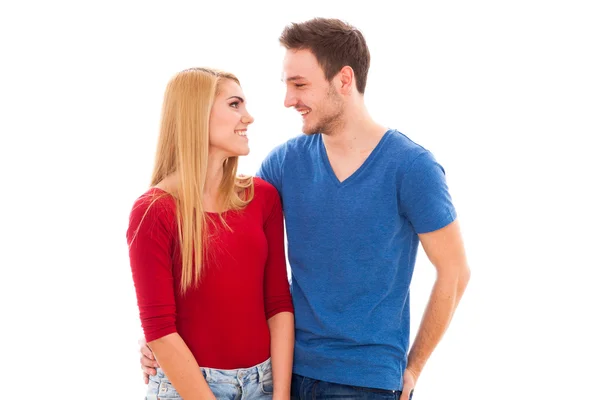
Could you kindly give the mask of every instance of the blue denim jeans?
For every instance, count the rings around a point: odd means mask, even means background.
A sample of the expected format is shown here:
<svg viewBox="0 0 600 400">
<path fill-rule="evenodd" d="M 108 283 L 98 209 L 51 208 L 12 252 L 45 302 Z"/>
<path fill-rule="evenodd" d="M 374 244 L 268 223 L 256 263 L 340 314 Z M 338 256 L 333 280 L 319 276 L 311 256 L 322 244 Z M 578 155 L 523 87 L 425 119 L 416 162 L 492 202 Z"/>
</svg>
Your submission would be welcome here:
<svg viewBox="0 0 600 400">
<path fill-rule="evenodd" d="M 211 390 L 217 399 L 230 400 L 235 400 L 258 399 L 263 400 L 272 399 L 273 387 L 273 382 L 271 364 L 270 358 L 266 361 L 251 368 L 228 370 L 222 370 L 210 368 L 201 368 L 203 374 Z M 182 399 L 161 369 L 159 368 L 155 376 L 150 376 L 150 380 L 146 396 L 146 400 L 173 400 Z"/>
<path fill-rule="evenodd" d="M 369 400 L 373 399 L 384 400 L 398 400 L 402 392 L 398 390 L 390 390 L 344 385 L 317 380 L 295 374 L 293 374 L 291 385 L 291 400 L 309 400 L 332 399 L 357 400 Z"/>
</svg>

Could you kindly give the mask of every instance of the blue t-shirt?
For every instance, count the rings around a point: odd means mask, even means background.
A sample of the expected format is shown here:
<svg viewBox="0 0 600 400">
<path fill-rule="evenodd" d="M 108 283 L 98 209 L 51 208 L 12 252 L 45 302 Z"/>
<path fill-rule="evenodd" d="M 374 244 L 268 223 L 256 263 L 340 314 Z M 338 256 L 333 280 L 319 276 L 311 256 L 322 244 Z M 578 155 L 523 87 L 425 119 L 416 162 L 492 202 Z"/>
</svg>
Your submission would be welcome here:
<svg viewBox="0 0 600 400">
<path fill-rule="evenodd" d="M 291 289 L 295 311 L 296 337 L 293 372 L 300 375 L 334 383 L 400 391 L 409 348 L 409 287 L 413 273 L 419 241 L 417 234 L 438 230 L 452 222 L 456 215 L 446 184 L 444 170 L 435 160 L 431 153 L 396 130 L 388 130 L 359 169 L 341 183 L 331 168 L 321 135 L 299 136 L 274 149 L 263 162 L 258 175 L 275 186 L 281 195 L 285 218 L 288 242 L 288 254 L 292 277 Z"/>
</svg>

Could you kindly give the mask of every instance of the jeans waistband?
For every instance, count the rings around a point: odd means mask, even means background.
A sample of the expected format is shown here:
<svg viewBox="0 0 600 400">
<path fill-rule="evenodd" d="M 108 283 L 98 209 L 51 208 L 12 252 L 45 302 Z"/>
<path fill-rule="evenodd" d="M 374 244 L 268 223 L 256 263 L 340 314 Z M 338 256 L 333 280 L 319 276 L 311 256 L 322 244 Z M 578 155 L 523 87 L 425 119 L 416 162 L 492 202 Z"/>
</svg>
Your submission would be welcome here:
<svg viewBox="0 0 600 400">
<path fill-rule="evenodd" d="M 256 379 L 260 382 L 263 381 L 264 376 L 271 373 L 271 360 L 270 358 L 265 361 L 249 368 L 233 369 L 230 370 L 200 367 L 205 377 L 208 382 L 219 382 L 228 381 L 233 382 L 237 380 L 241 381 L 245 379 Z"/>
</svg>

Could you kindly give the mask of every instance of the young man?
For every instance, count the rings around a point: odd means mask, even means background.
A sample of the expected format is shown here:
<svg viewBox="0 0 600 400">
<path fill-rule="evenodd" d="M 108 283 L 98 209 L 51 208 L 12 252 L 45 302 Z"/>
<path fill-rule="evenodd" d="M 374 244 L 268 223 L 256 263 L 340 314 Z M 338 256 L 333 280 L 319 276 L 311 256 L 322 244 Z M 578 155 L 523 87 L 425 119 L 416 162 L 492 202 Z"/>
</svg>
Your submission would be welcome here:
<svg viewBox="0 0 600 400">
<path fill-rule="evenodd" d="M 318 18 L 286 27 L 279 40 L 286 49 L 283 78 L 287 87 L 285 106 L 295 108 L 303 116 L 303 134 L 274 149 L 263 163 L 258 174 L 277 188 L 283 201 L 288 241 L 288 255 L 292 273 L 292 293 L 295 310 L 296 337 L 291 396 L 298 399 L 338 397 L 343 398 L 398 398 L 408 400 L 423 368 L 448 326 L 470 276 L 460 232 L 442 168 L 428 151 L 397 131 L 383 127 L 371 118 L 363 102 L 370 57 L 364 37 L 357 29 L 339 20 Z M 409 290 L 419 242 L 437 271 L 437 278 L 414 343 L 408 352 L 410 319 Z M 152 361 L 142 355 L 142 366 L 151 367 Z M 142 352 L 150 355 L 142 342 Z"/>
</svg>

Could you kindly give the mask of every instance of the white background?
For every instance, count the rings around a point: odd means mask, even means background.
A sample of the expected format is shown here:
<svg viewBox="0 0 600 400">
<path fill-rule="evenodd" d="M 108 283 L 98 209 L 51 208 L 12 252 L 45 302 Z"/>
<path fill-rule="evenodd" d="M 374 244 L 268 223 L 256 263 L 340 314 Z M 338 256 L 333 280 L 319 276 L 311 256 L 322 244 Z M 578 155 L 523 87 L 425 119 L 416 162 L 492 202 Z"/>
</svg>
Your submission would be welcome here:
<svg viewBox="0 0 600 400">
<path fill-rule="evenodd" d="M 300 133 L 300 116 L 283 107 L 284 87 L 280 80 L 282 54 L 277 38 L 285 24 L 318 16 L 343 18 L 362 30 L 370 47 L 372 60 L 365 102 L 378 122 L 397 129 L 431 150 L 445 168 L 462 226 L 473 277 L 452 324 L 421 376 L 414 399 L 600 399 L 596 381 L 600 372 L 598 271 L 599 211 L 598 146 L 600 99 L 599 14 L 593 1 L 456 1 L 392 2 L 309 1 L 297 2 L 85 2 L 3 2 L 0 8 L 0 192 L 1 398 L 141 399 L 144 392 L 138 361 L 137 340 L 141 334 L 124 237 L 131 204 L 147 187 L 153 162 L 163 91 L 168 80 L 176 71 L 193 66 L 211 66 L 229 70 L 239 77 L 256 121 L 250 130 L 251 155 L 242 161 L 241 172 L 253 173 L 270 148 Z M 420 253 L 412 288 L 413 335 L 416 330 L 436 274 L 424 255 Z"/>
</svg>

